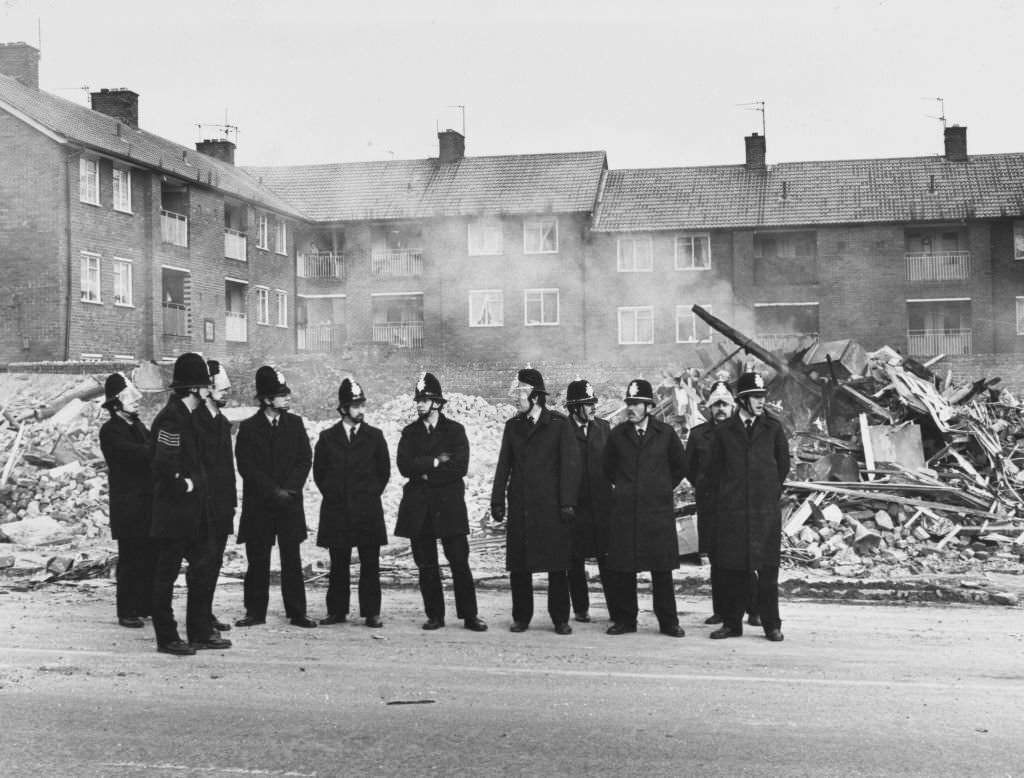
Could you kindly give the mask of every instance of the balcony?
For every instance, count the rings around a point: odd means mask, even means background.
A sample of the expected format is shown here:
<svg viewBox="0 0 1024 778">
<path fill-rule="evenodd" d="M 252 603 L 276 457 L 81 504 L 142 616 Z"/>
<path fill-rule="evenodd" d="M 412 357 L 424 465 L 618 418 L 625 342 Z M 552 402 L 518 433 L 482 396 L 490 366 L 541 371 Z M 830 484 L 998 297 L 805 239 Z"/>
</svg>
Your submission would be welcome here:
<svg viewBox="0 0 1024 778">
<path fill-rule="evenodd" d="M 373 250 L 371 256 L 371 274 L 376 277 L 404 277 L 421 275 L 423 267 L 422 257 L 423 253 L 422 249 L 401 249 L 399 250 Z"/>
<path fill-rule="evenodd" d="M 415 322 L 372 324 L 372 340 L 376 342 L 385 343 L 397 348 L 419 349 L 424 347 L 424 323 L 420 322 Z"/>
<path fill-rule="evenodd" d="M 905 253 L 906 271 L 906 277 L 908 282 L 962 281 L 969 280 L 971 273 L 971 259 L 969 251 L 957 251 L 936 254 L 920 253 Z"/>
<path fill-rule="evenodd" d="M 961 329 L 959 330 L 908 330 L 908 354 L 917 357 L 928 357 L 941 354 L 952 355 L 968 355 L 972 353 L 972 329 Z"/>
<path fill-rule="evenodd" d="M 189 313 L 187 305 L 165 301 L 162 305 L 163 311 L 163 332 L 166 335 L 181 336 L 189 336 Z"/>
<path fill-rule="evenodd" d="M 224 228 L 224 254 L 226 258 L 242 261 L 247 261 L 247 238 L 246 233 L 228 228 Z"/>
<path fill-rule="evenodd" d="M 320 325 L 313 325 L 299 326 L 297 331 L 298 341 L 298 348 L 299 352 L 326 354 L 340 351 L 345 341 L 344 325 L 332 324 L 324 324 Z"/>
<path fill-rule="evenodd" d="M 162 242 L 184 247 L 188 247 L 188 218 L 184 215 L 163 209 L 160 211 L 161 233 Z"/>
<path fill-rule="evenodd" d="M 297 274 L 299 278 L 314 279 L 328 279 L 345 280 L 345 269 L 344 254 L 338 253 L 308 253 L 297 255 Z"/>
<path fill-rule="evenodd" d="M 819 333 L 815 332 L 808 333 L 759 333 L 754 337 L 757 343 L 769 351 L 775 352 L 780 351 L 786 353 L 790 353 L 805 349 L 817 343 L 819 339 Z"/>
<path fill-rule="evenodd" d="M 229 342 L 247 342 L 247 314 L 238 312 L 228 311 L 225 314 L 226 318 L 225 327 L 225 340 Z"/>
</svg>

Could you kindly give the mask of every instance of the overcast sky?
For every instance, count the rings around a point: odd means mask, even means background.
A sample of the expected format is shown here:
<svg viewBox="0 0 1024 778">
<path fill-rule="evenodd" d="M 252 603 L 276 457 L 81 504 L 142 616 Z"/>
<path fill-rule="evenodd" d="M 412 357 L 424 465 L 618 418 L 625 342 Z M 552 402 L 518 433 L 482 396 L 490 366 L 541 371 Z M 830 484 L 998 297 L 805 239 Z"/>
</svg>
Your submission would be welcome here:
<svg viewBox="0 0 1024 778">
<path fill-rule="evenodd" d="M 451 105 L 466 105 L 467 153 L 473 156 L 604 149 L 613 168 L 742 163 L 744 135 L 761 130 L 761 114 L 737 104 L 766 101 L 768 163 L 801 160 L 934 155 L 943 151 L 937 97 L 943 97 L 948 122 L 967 125 L 971 154 L 1024 151 L 1021 97 L 1016 94 L 1024 4 L 1006 0 L 833 1 L 799 0 L 697 2 L 642 0 L 363 1 L 288 0 L 0 0 L 0 40 L 37 43 L 42 28 L 41 88 L 87 105 L 84 87 L 127 87 L 139 93 L 142 128 L 189 146 L 200 137 L 199 123 L 238 125 L 238 164 L 277 165 L 435 156 L 437 126 L 461 128 L 461 112 Z"/>
</svg>

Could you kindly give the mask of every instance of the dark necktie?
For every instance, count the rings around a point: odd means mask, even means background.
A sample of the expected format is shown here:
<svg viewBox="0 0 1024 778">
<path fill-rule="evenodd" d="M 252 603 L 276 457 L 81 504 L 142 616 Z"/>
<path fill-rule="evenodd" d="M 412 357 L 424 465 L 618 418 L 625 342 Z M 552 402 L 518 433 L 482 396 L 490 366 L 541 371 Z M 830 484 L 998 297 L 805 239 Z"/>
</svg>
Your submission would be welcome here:
<svg viewBox="0 0 1024 778">
<path fill-rule="evenodd" d="M 753 419 L 748 419 L 744 421 L 746 426 L 746 431 L 749 437 L 751 434 L 754 421 Z"/>
<path fill-rule="evenodd" d="M 271 424 L 272 428 L 276 431 L 278 424 L 279 418 L 276 416 L 272 419 Z"/>
</svg>

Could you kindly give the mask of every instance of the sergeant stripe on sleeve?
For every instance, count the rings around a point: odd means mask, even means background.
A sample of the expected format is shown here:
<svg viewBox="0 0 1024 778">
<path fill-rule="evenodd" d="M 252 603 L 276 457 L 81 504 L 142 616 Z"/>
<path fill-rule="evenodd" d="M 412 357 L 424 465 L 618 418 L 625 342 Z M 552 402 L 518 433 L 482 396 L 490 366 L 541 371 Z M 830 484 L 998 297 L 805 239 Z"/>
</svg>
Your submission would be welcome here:
<svg viewBox="0 0 1024 778">
<path fill-rule="evenodd" d="M 164 430 L 159 430 L 157 437 L 157 443 L 170 447 L 180 447 L 180 435 L 176 433 L 171 433 Z"/>
</svg>

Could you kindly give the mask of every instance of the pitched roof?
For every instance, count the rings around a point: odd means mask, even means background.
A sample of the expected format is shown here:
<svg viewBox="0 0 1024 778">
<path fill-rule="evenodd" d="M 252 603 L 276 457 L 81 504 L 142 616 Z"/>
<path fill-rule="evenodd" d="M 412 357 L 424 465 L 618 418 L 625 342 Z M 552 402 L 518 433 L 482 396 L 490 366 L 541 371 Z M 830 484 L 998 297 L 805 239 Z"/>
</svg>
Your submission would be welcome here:
<svg viewBox="0 0 1024 778">
<path fill-rule="evenodd" d="M 302 213 L 240 168 L 142 130 L 133 128 L 114 118 L 48 93 L 25 85 L 15 79 L 0 74 L 0 109 L 11 109 L 65 139 L 105 154 L 172 175 L 182 180 L 218 190 L 292 217 L 303 218 Z"/>
<path fill-rule="evenodd" d="M 442 164 L 436 159 L 405 160 L 278 167 L 249 167 L 245 169 L 316 221 L 343 221 L 438 217 L 442 216 L 592 211 L 606 162 L 605 152 L 585 152 L 479 157 L 466 157 L 456 162 Z"/>
<path fill-rule="evenodd" d="M 610 170 L 596 213 L 593 230 L 611 232 L 893 222 L 1024 216 L 1024 153 L 971 156 L 967 162 L 951 162 L 942 157 L 899 158 L 785 163 L 770 166 L 764 171 L 750 171 L 743 165 L 683 168 Z"/>
</svg>

